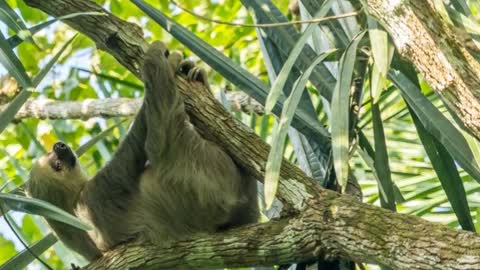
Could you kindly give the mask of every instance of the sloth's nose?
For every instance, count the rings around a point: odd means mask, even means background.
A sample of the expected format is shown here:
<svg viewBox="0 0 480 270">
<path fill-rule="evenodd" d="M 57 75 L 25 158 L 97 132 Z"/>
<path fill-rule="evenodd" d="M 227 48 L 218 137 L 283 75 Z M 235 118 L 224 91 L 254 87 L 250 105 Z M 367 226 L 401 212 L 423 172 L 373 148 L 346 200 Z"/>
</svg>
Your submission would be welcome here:
<svg viewBox="0 0 480 270">
<path fill-rule="evenodd" d="M 54 144 L 53 149 L 55 152 L 59 152 L 64 151 L 67 149 L 67 145 L 65 143 L 61 142 L 58 142 Z"/>
</svg>

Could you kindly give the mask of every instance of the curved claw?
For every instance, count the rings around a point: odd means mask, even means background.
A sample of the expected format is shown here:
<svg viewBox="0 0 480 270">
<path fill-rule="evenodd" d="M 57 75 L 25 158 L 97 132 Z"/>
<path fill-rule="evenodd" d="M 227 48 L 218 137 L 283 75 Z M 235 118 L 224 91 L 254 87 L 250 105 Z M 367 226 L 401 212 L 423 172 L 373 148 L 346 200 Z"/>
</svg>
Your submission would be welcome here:
<svg viewBox="0 0 480 270">
<path fill-rule="evenodd" d="M 189 81 L 194 81 L 202 83 L 206 88 L 210 90 L 207 72 L 202 68 L 195 66 L 195 65 L 192 61 L 188 60 L 184 60 L 179 66 L 177 70 L 177 72 L 185 76 L 186 76 Z"/>
</svg>

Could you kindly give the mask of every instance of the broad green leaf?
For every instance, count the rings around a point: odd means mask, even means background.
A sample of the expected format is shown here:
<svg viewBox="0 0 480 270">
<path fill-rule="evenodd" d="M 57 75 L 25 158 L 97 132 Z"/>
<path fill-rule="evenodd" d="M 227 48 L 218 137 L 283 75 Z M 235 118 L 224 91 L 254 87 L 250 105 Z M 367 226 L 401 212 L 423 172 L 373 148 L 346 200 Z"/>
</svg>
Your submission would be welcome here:
<svg viewBox="0 0 480 270">
<path fill-rule="evenodd" d="M 297 60 L 299 55 L 304 47 L 309 38 L 313 32 L 318 26 L 315 24 L 310 24 L 305 30 L 302 34 L 300 38 L 295 44 L 283 66 L 281 70 L 278 74 L 276 79 L 273 83 L 268 95 L 265 105 L 265 112 L 269 114 L 277 102 L 279 96 L 282 95 L 282 91 L 284 87 L 288 77 L 291 72 L 292 68 Z M 321 9 L 317 13 L 315 17 L 318 18 L 324 17 L 330 9 L 330 8 L 334 0 L 328 0 L 322 5 Z"/>
<path fill-rule="evenodd" d="M 272 134 L 272 147 L 270 151 L 266 166 L 265 179 L 265 193 L 266 209 L 270 208 L 274 200 L 278 185 L 281 163 L 283 159 L 284 142 L 286 138 L 287 132 L 305 87 L 312 72 L 316 65 L 317 65 L 334 51 L 328 51 L 321 54 L 315 59 L 310 67 L 298 78 L 290 95 L 285 102 L 279 122 Z"/>
<path fill-rule="evenodd" d="M 350 97 L 350 90 L 356 55 L 357 46 L 365 33 L 364 31 L 356 35 L 340 59 L 340 68 L 339 66 L 340 75 L 336 85 L 332 100 L 332 119 L 331 117 L 330 122 L 332 137 L 332 149 L 334 166 L 337 179 L 337 181 L 344 191 L 348 181 L 349 161 L 349 131 Z"/>
<path fill-rule="evenodd" d="M 391 70 L 389 73 L 389 79 L 401 90 L 404 97 L 407 102 L 418 117 L 420 121 L 428 132 L 434 136 L 447 150 L 463 169 L 473 177 L 476 181 L 480 182 L 480 169 L 477 164 L 472 152 L 461 132 L 421 93 L 419 88 L 402 73 L 397 70 Z"/>
<path fill-rule="evenodd" d="M 380 73 L 386 76 L 389 66 L 389 60 L 388 56 L 389 52 L 388 45 L 388 34 L 375 20 L 370 17 L 367 18 L 368 26 L 368 31 L 372 53 L 373 59 L 375 63 L 378 68 Z"/>
<path fill-rule="evenodd" d="M 475 138 L 471 135 L 467 133 L 463 132 L 463 134 L 465 137 L 470 148 L 471 149 L 474 156 L 476 162 L 478 167 L 480 160 L 480 142 Z"/>
<path fill-rule="evenodd" d="M 13 242 L 4 238 L 1 234 L 0 236 L 0 265 L 2 264 L 16 254 L 16 251 Z M 3 232 L 3 227 L 2 230 Z"/>
<path fill-rule="evenodd" d="M 91 228 L 86 224 L 85 224 L 80 220 L 76 217 L 53 205 L 47 202 L 40 200 L 32 198 L 10 194 L 0 194 L 0 203 L 6 204 L 10 209 L 43 216 L 43 217 L 56 220 L 70 225 L 82 230 L 88 230 Z"/>
<path fill-rule="evenodd" d="M 35 257 L 30 253 L 34 253 L 38 256 L 43 253 L 57 242 L 57 238 L 51 233 L 50 233 L 36 243 L 29 247 L 30 251 L 28 250 L 24 250 L 13 257 L 4 264 L 0 265 L 0 270 L 4 270 L 23 269 L 35 260 Z"/>
<path fill-rule="evenodd" d="M 357 151 L 362 159 L 371 170 L 374 177 L 377 182 L 378 186 L 378 190 L 380 195 L 380 198 L 385 197 L 383 198 L 387 198 L 386 192 L 385 191 L 383 187 L 383 183 L 381 182 L 376 170 L 375 166 L 374 161 L 369 155 L 366 151 L 361 148 L 360 147 Z"/>
</svg>

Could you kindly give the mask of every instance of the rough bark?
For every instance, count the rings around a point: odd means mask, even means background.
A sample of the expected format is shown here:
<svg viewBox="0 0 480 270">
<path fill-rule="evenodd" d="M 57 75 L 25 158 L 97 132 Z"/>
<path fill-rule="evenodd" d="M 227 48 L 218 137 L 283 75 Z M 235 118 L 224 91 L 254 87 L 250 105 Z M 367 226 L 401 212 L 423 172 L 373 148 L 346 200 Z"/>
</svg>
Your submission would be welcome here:
<svg viewBox="0 0 480 270">
<path fill-rule="evenodd" d="M 33 117 L 40 119 L 87 119 L 95 117 L 126 117 L 135 115 L 141 106 L 142 98 L 107 98 L 103 99 L 89 99 L 81 101 L 59 101 L 48 99 L 36 99 L 27 101 L 17 113 L 14 120 L 19 120 L 24 118 Z M 260 104 L 241 92 L 230 92 L 226 94 L 230 107 L 233 112 L 241 112 L 263 114 L 263 108 Z M 4 110 L 9 105 L 0 105 L 0 112 Z"/>
<path fill-rule="evenodd" d="M 419 218 L 394 213 L 356 201 L 353 197 L 322 189 L 296 167 L 285 160 L 282 167 L 279 189 L 279 198 L 296 213 L 293 217 L 247 227 L 224 233 L 177 243 L 170 247 L 162 249 L 143 243 L 132 243 L 121 245 L 90 265 L 85 269 L 158 269 L 214 267 L 218 268 L 251 265 L 268 265 L 302 261 L 319 256 L 330 258 L 337 257 L 385 265 L 398 269 L 480 269 L 480 237 L 472 233 L 450 229 L 444 226 L 427 222 Z M 249 129 L 235 121 L 211 95 L 198 85 L 193 86 L 178 78 L 179 89 L 183 95 L 192 120 L 203 136 L 215 140 L 242 166 L 259 178 L 263 178 L 269 147 Z M 96 42 L 97 46 L 113 55 L 134 74 L 139 75 L 138 71 L 146 44 L 142 38 L 140 29 L 109 14 L 105 16 L 92 16 L 67 20 L 67 23 Z M 84 0 L 24 0 L 30 5 L 36 7 L 56 17 L 75 12 L 88 11 L 103 11 L 97 4 Z"/>
<path fill-rule="evenodd" d="M 279 265 L 321 257 L 332 258 L 337 256 L 353 260 L 388 266 L 393 269 L 480 269 L 480 237 L 474 233 L 451 230 L 441 225 L 435 225 L 415 217 L 397 214 L 383 209 L 358 203 L 352 203 L 353 199 L 346 196 L 341 196 L 330 191 L 319 191 L 320 197 L 311 199 L 302 213 L 291 219 L 284 219 L 233 230 L 226 233 L 176 243 L 168 248 L 160 248 L 146 244 L 132 243 L 118 248 L 108 253 L 102 258 L 89 265 L 85 269 L 141 269 L 191 269 Z"/>
<path fill-rule="evenodd" d="M 379 21 L 389 33 L 399 53 L 415 65 L 418 70 L 433 89 L 442 97 L 445 102 L 461 120 L 465 128 L 478 139 L 480 139 L 480 96 L 479 92 L 480 86 L 480 64 L 470 55 L 465 46 L 466 42 L 458 33 L 463 31 L 447 23 L 435 9 L 434 0 L 362 0 L 368 13 Z"/>
</svg>

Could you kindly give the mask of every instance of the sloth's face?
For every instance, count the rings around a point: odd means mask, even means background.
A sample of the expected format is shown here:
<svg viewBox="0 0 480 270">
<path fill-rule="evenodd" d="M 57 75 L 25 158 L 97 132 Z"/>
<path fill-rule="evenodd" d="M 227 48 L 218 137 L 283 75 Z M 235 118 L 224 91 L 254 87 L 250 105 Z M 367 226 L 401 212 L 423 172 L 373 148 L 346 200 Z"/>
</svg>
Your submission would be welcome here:
<svg viewBox="0 0 480 270">
<path fill-rule="evenodd" d="M 75 155 L 69 146 L 62 142 L 55 143 L 51 152 L 47 154 L 48 164 L 54 172 L 58 172 L 75 169 L 76 164 L 77 160 Z"/>
<path fill-rule="evenodd" d="M 52 151 L 38 159 L 34 165 L 31 172 L 31 178 L 36 178 L 46 180 L 77 181 L 86 178 L 81 168 L 78 163 L 77 158 L 69 146 L 62 142 L 58 142 L 53 145 Z"/>
</svg>

